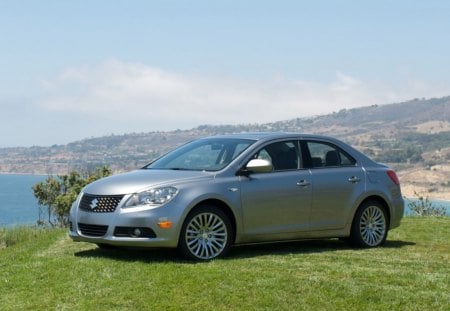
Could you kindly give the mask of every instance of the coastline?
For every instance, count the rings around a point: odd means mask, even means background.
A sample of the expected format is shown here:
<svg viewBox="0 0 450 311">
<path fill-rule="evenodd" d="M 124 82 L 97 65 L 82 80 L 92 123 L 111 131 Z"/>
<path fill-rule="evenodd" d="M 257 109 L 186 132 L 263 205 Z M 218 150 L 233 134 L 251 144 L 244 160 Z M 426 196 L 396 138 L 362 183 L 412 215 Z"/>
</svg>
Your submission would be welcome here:
<svg viewBox="0 0 450 311">
<path fill-rule="evenodd" d="M 444 201 L 450 203 L 450 190 L 448 191 L 441 191 L 431 192 L 427 191 L 426 187 L 421 187 L 416 185 L 404 183 L 405 184 L 401 184 L 402 196 L 407 198 L 410 199 L 416 199 L 418 198 L 416 194 L 416 193 L 424 197 L 428 197 L 430 200 L 435 201 Z"/>
<path fill-rule="evenodd" d="M 0 175 L 12 175 L 29 176 L 54 176 L 50 174 L 38 173 L 23 173 L 7 172 L 0 172 Z"/>
</svg>

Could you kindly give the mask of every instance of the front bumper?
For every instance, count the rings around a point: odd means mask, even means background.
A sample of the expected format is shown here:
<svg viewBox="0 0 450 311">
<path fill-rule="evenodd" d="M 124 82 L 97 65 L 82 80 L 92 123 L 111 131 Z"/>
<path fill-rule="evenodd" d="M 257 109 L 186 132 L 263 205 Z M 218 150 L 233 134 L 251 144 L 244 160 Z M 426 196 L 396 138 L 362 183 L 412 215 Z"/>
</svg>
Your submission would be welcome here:
<svg viewBox="0 0 450 311">
<path fill-rule="evenodd" d="M 69 237 L 75 241 L 114 245 L 119 246 L 142 247 L 177 247 L 180 227 L 179 219 L 182 217 L 177 213 L 177 209 L 170 205 L 170 204 L 155 208 L 151 208 L 143 206 L 131 208 L 122 208 L 122 204 L 126 202 L 127 196 L 125 196 L 113 212 L 98 212 L 87 211 L 79 208 L 79 199 L 73 206 L 70 213 L 70 222 Z M 172 228 L 161 228 L 158 224 L 163 221 L 172 221 Z"/>
</svg>

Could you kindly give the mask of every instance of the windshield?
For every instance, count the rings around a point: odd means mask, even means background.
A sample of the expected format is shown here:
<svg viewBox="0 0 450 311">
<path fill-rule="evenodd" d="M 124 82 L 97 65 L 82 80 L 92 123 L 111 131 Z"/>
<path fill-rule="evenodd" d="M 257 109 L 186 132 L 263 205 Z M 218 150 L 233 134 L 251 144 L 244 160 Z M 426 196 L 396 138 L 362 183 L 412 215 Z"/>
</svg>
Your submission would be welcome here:
<svg viewBox="0 0 450 311">
<path fill-rule="evenodd" d="M 216 171 L 225 167 L 234 159 L 254 142 L 254 140 L 226 138 L 208 138 L 194 141 L 183 146 L 169 153 L 152 163 L 143 168 L 148 169 L 163 169 L 186 170 Z"/>
</svg>

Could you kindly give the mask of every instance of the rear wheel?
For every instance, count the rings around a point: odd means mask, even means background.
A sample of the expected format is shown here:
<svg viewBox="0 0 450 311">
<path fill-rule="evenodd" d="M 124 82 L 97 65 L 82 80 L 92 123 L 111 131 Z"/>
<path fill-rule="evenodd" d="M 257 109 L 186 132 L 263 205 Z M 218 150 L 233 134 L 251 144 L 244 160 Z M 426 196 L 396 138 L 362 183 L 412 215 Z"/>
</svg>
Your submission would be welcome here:
<svg viewBox="0 0 450 311">
<path fill-rule="evenodd" d="M 219 207 L 208 205 L 203 205 L 196 209 L 188 215 L 182 227 L 179 246 L 182 255 L 190 259 L 201 261 L 210 260 L 225 255 L 228 251 L 231 245 L 233 238 L 233 232 L 231 223 L 228 216 Z"/>
<path fill-rule="evenodd" d="M 387 237 L 388 227 L 388 222 L 384 206 L 377 201 L 372 201 L 372 200 L 364 203 L 359 207 L 352 224 L 350 240 L 352 244 L 358 247 L 376 247 L 382 245 L 385 241 Z"/>
</svg>

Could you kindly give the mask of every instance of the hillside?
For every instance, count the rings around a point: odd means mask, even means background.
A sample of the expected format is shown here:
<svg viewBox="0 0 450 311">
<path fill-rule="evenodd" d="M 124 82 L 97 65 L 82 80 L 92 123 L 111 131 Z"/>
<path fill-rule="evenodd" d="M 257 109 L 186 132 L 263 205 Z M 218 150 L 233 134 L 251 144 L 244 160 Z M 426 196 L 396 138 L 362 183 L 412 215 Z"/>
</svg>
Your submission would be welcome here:
<svg viewBox="0 0 450 311">
<path fill-rule="evenodd" d="M 203 136 L 250 131 L 287 131 L 322 134 L 337 137 L 351 144 L 376 160 L 390 164 L 398 171 L 406 193 L 411 194 L 415 191 L 428 192 L 442 199 L 450 199 L 450 97 L 435 99 L 415 99 L 407 102 L 350 109 L 346 109 L 326 115 L 307 118 L 300 118 L 263 124 L 231 125 L 204 125 L 188 130 L 179 130 L 167 132 L 136 133 L 85 139 L 64 145 L 54 145 L 49 147 L 11 148 L 0 148 L 0 173 L 64 174 L 71 170 L 89 170 L 102 165 L 108 165 L 116 172 L 126 171 L 138 168 L 171 149 L 187 141 Z"/>
</svg>

